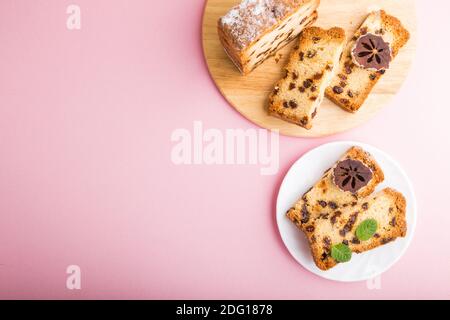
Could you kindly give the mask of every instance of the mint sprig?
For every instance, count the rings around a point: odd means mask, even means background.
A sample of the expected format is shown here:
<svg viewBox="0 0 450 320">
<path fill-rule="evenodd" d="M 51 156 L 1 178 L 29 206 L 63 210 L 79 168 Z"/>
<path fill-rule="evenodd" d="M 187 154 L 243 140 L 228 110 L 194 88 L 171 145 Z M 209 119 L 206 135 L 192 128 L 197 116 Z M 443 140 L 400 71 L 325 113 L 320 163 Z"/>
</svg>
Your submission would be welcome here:
<svg viewBox="0 0 450 320">
<path fill-rule="evenodd" d="M 356 230 L 356 234 L 357 238 L 361 241 L 366 241 L 372 238 L 375 234 L 378 228 L 378 224 L 376 220 L 374 219 L 369 219 L 365 220 L 358 226 Z"/>
<path fill-rule="evenodd" d="M 352 256 L 352 252 L 348 246 L 342 243 L 335 245 L 331 248 L 331 255 L 333 259 L 340 263 L 344 263 L 350 261 Z"/>
</svg>

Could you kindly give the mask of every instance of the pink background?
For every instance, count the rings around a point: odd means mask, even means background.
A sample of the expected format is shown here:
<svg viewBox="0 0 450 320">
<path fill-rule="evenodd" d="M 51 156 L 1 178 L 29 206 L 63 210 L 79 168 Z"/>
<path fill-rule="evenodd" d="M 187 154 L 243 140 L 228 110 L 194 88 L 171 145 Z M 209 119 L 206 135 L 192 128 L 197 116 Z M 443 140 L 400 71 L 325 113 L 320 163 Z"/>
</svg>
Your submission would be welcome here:
<svg viewBox="0 0 450 320">
<path fill-rule="evenodd" d="M 177 128 L 191 129 L 194 120 L 202 120 L 205 128 L 257 128 L 230 107 L 215 88 L 203 60 L 200 36 L 203 0 L 150 1 L 146 0 L 76 0 L 82 11 L 82 30 L 70 32 L 66 27 L 66 7 L 72 2 L 60 0 L 45 1 L 1 0 L 0 8 L 0 298 L 314 298 L 450 298 L 450 219 L 449 202 L 450 112 L 448 101 L 450 66 L 449 62 L 450 42 L 443 39 L 448 35 L 450 3 L 445 1 L 418 1 L 419 47 L 413 69 L 401 92 L 377 117 L 360 128 L 332 137 L 311 140 L 282 137 L 280 143 L 280 172 L 274 176 L 260 176 L 259 166 L 174 166 L 170 160 L 171 134 Z M 336 283 L 321 279 L 301 268 L 287 252 L 277 231 L 274 209 L 277 190 L 288 168 L 305 152 L 323 143 L 344 139 L 363 141 L 385 150 L 402 164 L 414 183 L 419 203 L 419 219 L 414 241 L 404 257 L 382 277 L 382 290 L 368 290 L 365 282 L 349 284 Z M 66 267 L 73 263 L 82 268 L 82 291 L 66 290 Z"/>
</svg>

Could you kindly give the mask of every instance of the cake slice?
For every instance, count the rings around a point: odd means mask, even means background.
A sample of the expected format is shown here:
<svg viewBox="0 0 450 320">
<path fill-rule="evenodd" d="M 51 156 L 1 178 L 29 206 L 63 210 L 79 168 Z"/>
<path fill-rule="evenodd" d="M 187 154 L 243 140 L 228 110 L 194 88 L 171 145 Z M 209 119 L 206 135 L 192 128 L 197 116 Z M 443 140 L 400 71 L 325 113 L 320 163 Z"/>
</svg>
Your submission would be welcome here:
<svg viewBox="0 0 450 320">
<path fill-rule="evenodd" d="M 351 257 L 351 253 L 361 253 L 386 244 L 395 240 L 399 237 L 405 237 L 407 232 L 406 211 L 406 201 L 402 194 L 392 189 L 384 189 L 384 190 L 366 199 L 361 199 L 356 206 L 343 209 L 336 211 L 328 217 L 318 217 L 310 222 L 304 231 L 309 241 L 313 258 L 317 266 L 322 270 L 329 270 L 335 266 L 340 262 L 347 262 Z M 341 261 L 336 260 L 341 258 L 343 252 L 347 251 L 348 255 Z"/>
<path fill-rule="evenodd" d="M 312 224 L 309 224 L 319 218 L 329 219 L 333 221 L 337 219 L 340 212 L 347 209 L 351 209 L 357 206 L 360 199 L 364 198 L 373 193 L 377 185 L 384 181 L 384 175 L 381 169 L 372 156 L 359 147 L 351 147 L 334 166 L 326 171 L 321 179 L 308 191 L 307 191 L 287 213 L 287 217 L 297 225 L 303 231 Z"/>
<path fill-rule="evenodd" d="M 313 23 L 317 18 L 317 9 L 321 0 L 243 0 L 240 5 L 234 7 L 224 16 L 219 19 L 218 24 L 218 32 L 220 40 L 226 52 L 242 74 L 246 75 L 287 44 L 292 40 L 297 37 L 302 30 L 307 26 Z"/>
<path fill-rule="evenodd" d="M 345 43 L 345 31 L 340 28 L 334 28 L 327 30 L 316 27 L 309 27 L 301 33 L 298 46 L 292 52 L 288 63 L 285 69 L 285 77 L 276 84 L 274 89 L 269 98 L 269 114 L 308 129 L 312 128 L 312 122 L 317 113 L 319 105 L 321 104 L 326 88 L 331 81 L 334 69 L 338 66 L 340 57 Z"/>
<path fill-rule="evenodd" d="M 347 45 L 340 63 L 339 69 L 326 91 L 326 96 L 335 103 L 347 111 L 352 112 L 358 111 L 362 106 L 375 85 L 385 72 L 389 70 L 391 62 L 397 55 L 400 49 L 408 42 L 410 35 L 398 19 L 381 10 L 373 12 L 370 14 Z"/>
</svg>

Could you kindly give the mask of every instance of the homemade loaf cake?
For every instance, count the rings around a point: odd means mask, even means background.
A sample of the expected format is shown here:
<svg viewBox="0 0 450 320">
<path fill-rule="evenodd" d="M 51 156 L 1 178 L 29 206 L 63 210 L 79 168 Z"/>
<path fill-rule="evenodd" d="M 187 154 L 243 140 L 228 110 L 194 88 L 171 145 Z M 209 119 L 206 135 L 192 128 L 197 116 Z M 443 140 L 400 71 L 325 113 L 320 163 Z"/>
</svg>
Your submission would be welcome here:
<svg viewBox="0 0 450 320">
<path fill-rule="evenodd" d="M 274 89 L 269 98 L 269 114 L 298 125 L 308 129 L 312 128 L 312 121 L 316 115 L 324 96 L 325 90 L 332 78 L 334 69 L 338 66 L 340 57 L 345 43 L 345 31 L 340 28 L 334 28 L 327 30 L 316 27 L 308 27 L 300 35 L 299 42 L 291 54 L 289 61 L 285 69 L 285 76 L 276 84 Z"/>
<path fill-rule="evenodd" d="M 297 225 L 300 229 L 305 230 L 314 221 L 319 218 L 326 218 L 335 221 L 342 210 L 355 208 L 358 204 L 359 200 L 373 193 L 377 185 L 384 181 L 384 175 L 381 169 L 371 155 L 359 147 L 352 147 L 334 166 L 326 171 L 321 179 L 308 191 L 307 191 L 287 213 L 287 217 Z"/>
<path fill-rule="evenodd" d="M 361 253 L 375 248 L 395 240 L 399 237 L 405 237 L 407 231 L 406 214 L 406 201 L 402 194 L 392 189 L 386 189 L 366 199 L 361 199 L 356 206 L 336 209 L 336 211 L 328 216 L 316 217 L 314 220 L 310 221 L 304 231 L 308 239 L 310 245 L 313 258 L 317 266 L 322 270 L 327 270 L 332 268 L 340 262 L 348 262 L 351 258 L 351 253 Z"/>
<path fill-rule="evenodd" d="M 392 61 L 397 55 L 400 49 L 406 44 L 410 37 L 409 33 L 402 25 L 398 19 L 382 11 L 376 11 L 371 13 L 347 45 L 340 63 L 340 67 L 326 91 L 326 96 L 335 103 L 344 109 L 350 112 L 355 112 L 359 110 L 380 78 L 389 68 Z"/>
<path fill-rule="evenodd" d="M 227 54 L 244 76 L 249 73 L 263 62 L 296 37 L 307 26 L 313 23 L 317 18 L 317 9 L 321 0 L 243 0 L 241 4 L 232 8 L 226 15 L 219 19 L 218 26 L 218 32 L 220 40 Z"/>
</svg>

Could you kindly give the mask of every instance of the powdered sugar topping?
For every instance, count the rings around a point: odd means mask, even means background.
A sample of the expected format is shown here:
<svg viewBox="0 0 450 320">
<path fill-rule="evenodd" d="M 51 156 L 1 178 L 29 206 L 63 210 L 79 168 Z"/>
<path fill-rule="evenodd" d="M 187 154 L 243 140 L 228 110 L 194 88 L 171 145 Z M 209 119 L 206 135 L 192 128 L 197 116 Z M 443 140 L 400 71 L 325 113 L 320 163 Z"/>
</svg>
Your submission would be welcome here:
<svg viewBox="0 0 450 320">
<path fill-rule="evenodd" d="M 243 48 L 261 35 L 264 30 L 272 26 L 289 14 L 303 1 L 299 0 L 243 0 L 241 4 L 231 9 L 225 16 L 221 18 L 221 22 L 231 35 L 239 49 Z"/>
</svg>

